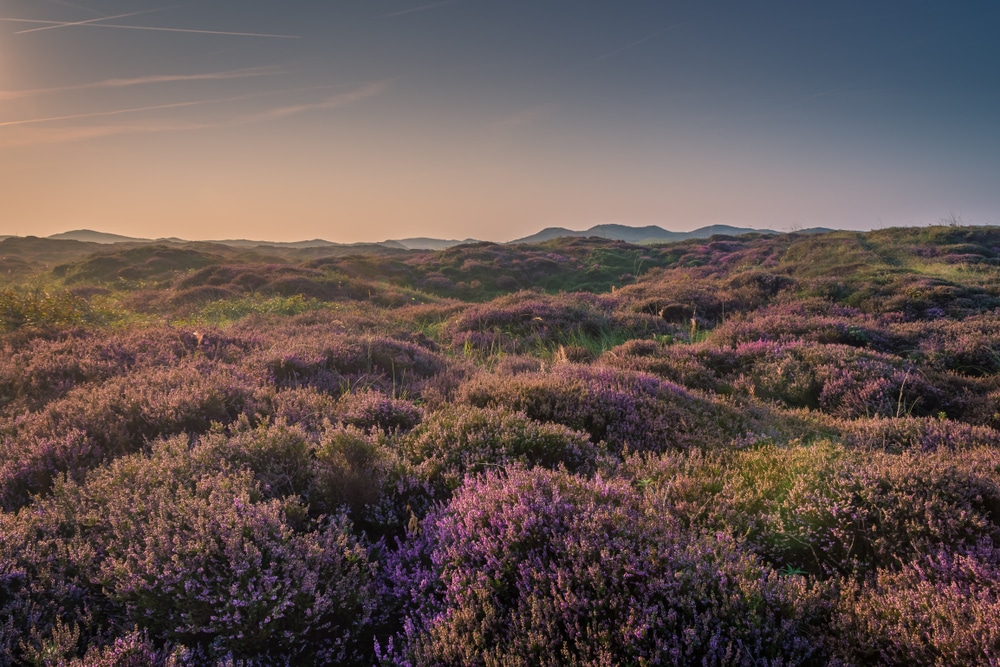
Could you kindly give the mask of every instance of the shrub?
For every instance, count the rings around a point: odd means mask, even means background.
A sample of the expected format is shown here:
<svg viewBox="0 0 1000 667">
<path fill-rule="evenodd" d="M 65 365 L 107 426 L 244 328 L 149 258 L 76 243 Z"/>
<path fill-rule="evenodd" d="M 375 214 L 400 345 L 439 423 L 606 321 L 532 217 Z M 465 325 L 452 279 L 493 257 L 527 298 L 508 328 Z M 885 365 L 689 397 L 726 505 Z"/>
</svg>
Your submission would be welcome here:
<svg viewBox="0 0 1000 667">
<path fill-rule="evenodd" d="M 27 501 L 29 494 L 46 492 L 55 474 L 67 472 L 80 479 L 86 470 L 111 458 L 139 450 L 151 439 L 163 435 L 207 431 L 212 422 L 228 423 L 244 412 L 254 413 L 257 402 L 253 386 L 240 376 L 221 369 L 207 377 L 192 364 L 168 370 L 158 368 L 111 379 L 96 388 L 80 387 L 69 392 L 62 398 L 47 404 L 43 410 L 0 421 L 0 500 L 6 508 L 18 507 Z"/>
<path fill-rule="evenodd" d="M 465 406 L 456 406 L 435 413 L 399 443 L 400 452 L 413 466 L 417 479 L 432 486 L 437 492 L 437 498 L 444 498 L 462 484 L 466 474 L 501 468 L 516 463 L 528 466 L 538 465 L 549 468 L 564 467 L 571 472 L 594 472 L 598 451 L 586 435 L 557 424 L 544 424 L 531 420 L 523 414 L 500 408 L 473 408 Z"/>
<path fill-rule="evenodd" d="M 722 476 L 721 486 L 699 520 L 710 526 L 728 527 L 745 536 L 754 549 L 777 567 L 797 569 L 820 575 L 863 575 L 876 569 L 896 569 L 918 555 L 975 544 L 984 539 L 1000 540 L 1000 491 L 997 454 L 992 450 L 977 449 L 956 454 L 948 452 L 891 454 L 851 452 L 835 445 L 823 444 L 778 450 L 770 446 L 735 454 Z"/>
<path fill-rule="evenodd" d="M 343 394 L 338 404 L 339 418 L 342 423 L 367 431 L 378 430 L 385 432 L 405 432 L 415 427 L 422 419 L 422 411 L 410 401 L 391 397 L 378 392 L 365 391 L 358 393 Z"/>
<path fill-rule="evenodd" d="M 992 546 L 954 553 L 943 551 L 921 557 L 896 572 L 880 571 L 865 584 L 848 586 L 840 601 L 841 614 L 835 627 L 844 639 L 841 649 L 847 658 L 857 664 L 903 664 L 916 666 L 996 664 L 1000 661 L 1000 571 Z"/>
<path fill-rule="evenodd" d="M 742 415 L 730 406 L 712 402 L 681 387 L 648 374 L 618 370 L 606 367 L 563 364 L 549 372 L 527 373 L 499 378 L 484 376 L 473 377 L 461 390 L 458 399 L 476 407 L 503 407 L 523 412 L 530 418 L 544 422 L 550 421 L 589 433 L 593 442 L 605 441 L 614 452 L 624 449 L 662 451 L 666 449 L 713 445 L 727 441 L 727 432 L 741 433 L 754 427 L 753 415 Z"/>
<path fill-rule="evenodd" d="M 446 507 L 426 518 L 388 566 L 388 586 L 405 611 L 403 630 L 381 651 L 382 663 L 415 665 L 564 664 L 586 665 L 640 663 L 747 665 L 820 663 L 823 653 L 816 622 L 824 616 L 816 589 L 801 577 L 782 577 L 742 552 L 726 534 L 697 537 L 680 530 L 675 522 L 648 515 L 640 496 L 626 484 L 596 479 L 590 482 L 566 474 L 537 470 L 510 470 L 506 476 L 492 474 L 469 481 Z"/>
</svg>

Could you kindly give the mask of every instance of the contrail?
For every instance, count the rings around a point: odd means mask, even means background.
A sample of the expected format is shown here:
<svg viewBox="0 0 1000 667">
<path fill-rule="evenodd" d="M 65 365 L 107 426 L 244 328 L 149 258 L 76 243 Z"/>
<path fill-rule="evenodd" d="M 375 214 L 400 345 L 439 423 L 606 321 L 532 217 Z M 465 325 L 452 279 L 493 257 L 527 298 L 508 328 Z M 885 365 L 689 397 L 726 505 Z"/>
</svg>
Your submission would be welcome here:
<svg viewBox="0 0 1000 667">
<path fill-rule="evenodd" d="M 208 80 L 223 80 L 280 74 L 282 70 L 271 67 L 257 67 L 237 70 L 186 75 L 155 75 L 125 79 L 109 79 L 101 81 L 67 86 L 6 91 L 0 89 L 0 100 L 9 100 L 74 91 L 105 88 L 118 88 L 139 85 Z"/>
<path fill-rule="evenodd" d="M 612 56 L 640 45 L 676 28 L 685 24 L 684 22 L 671 25 L 630 43 L 606 53 L 588 62 L 587 64 L 594 64 L 604 60 Z"/>
<path fill-rule="evenodd" d="M 185 107 L 206 104 L 222 100 L 205 100 L 201 101 L 191 101 L 115 110 L 39 118 L 4 122 L 0 122 L 0 127 L 16 126 L 41 123 L 94 117 L 118 115 L 129 113 L 161 109 Z"/>
<path fill-rule="evenodd" d="M 196 106 L 217 103 L 239 101 L 284 94 L 328 89 L 332 86 L 314 86 L 292 89 L 262 92 L 230 97 L 172 103 L 95 112 L 0 122 L 0 127 L 17 126 L 95 117 L 112 116 L 145 111 Z M 239 123 L 256 121 L 293 115 L 315 109 L 325 109 L 341 107 L 380 93 L 385 87 L 385 82 L 374 82 L 355 90 L 330 97 L 320 102 L 273 109 L 262 114 L 247 115 L 236 119 Z"/>
<path fill-rule="evenodd" d="M 213 35 L 259 37 L 289 39 L 301 39 L 301 36 L 280 34 L 240 32 L 159 27 L 101 23 L 99 22 L 72 22 L 41 20 L 35 20 L 0 17 L 0 21 L 40 24 L 46 24 L 52 27 L 64 27 L 73 26 L 122 29 L 200 34 Z M 102 20 L 109 20 L 115 17 L 109 17 Z"/>
<path fill-rule="evenodd" d="M 161 8 L 142 11 L 134 12 L 73 22 L 54 22 L 50 25 L 22 30 L 13 34 L 23 34 L 60 28 L 85 25 L 110 20 L 140 15 L 167 10 L 173 8 Z"/>
<path fill-rule="evenodd" d="M 443 0 L 441 1 L 432 3 L 404 10 L 380 15 L 381 18 L 387 18 L 399 16 L 422 11 L 445 5 L 454 4 L 460 0 Z"/>
</svg>

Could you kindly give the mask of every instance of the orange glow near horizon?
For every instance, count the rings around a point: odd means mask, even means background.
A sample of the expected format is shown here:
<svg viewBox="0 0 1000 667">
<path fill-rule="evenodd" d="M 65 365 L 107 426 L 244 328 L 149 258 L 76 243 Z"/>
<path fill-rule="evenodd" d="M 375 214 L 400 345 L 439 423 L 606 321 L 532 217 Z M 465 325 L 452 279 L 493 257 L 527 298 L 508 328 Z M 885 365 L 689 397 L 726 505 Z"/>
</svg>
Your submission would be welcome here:
<svg viewBox="0 0 1000 667">
<path fill-rule="evenodd" d="M 110 0 L 102 13 L 69 4 L 12 0 L 0 22 L 0 150 L 0 234 L 45 235 L 84 228 L 132 236 L 291 241 L 318 237 L 347 243 L 419 236 L 505 241 L 554 225 L 581 230 L 600 223 L 661 226 L 682 232 L 713 223 L 780 230 L 818 226 L 854 228 L 932 223 L 953 212 L 969 223 L 996 224 L 1000 196 L 992 180 L 1000 170 L 997 98 L 963 51 L 926 53 L 911 37 L 913 27 L 888 18 L 855 21 L 857 8 L 796 8 L 780 19 L 736 4 L 718 16 L 658 5 L 613 12 L 598 5 L 577 13 L 530 3 L 483 7 L 462 1 L 424 7 L 398 0 L 346 3 L 289 14 L 273 6 L 167 6 Z M 996 46 L 969 15 L 928 13 L 908 17 L 971 32 L 962 43 L 977 54 Z M 936 57 L 939 78 L 916 80 L 907 63 Z M 839 47 L 847 37 L 858 41 L 858 55 L 848 58 Z M 858 72 L 885 71 L 886 81 L 870 81 Z M 882 50 L 887 37 L 907 59 Z"/>
</svg>

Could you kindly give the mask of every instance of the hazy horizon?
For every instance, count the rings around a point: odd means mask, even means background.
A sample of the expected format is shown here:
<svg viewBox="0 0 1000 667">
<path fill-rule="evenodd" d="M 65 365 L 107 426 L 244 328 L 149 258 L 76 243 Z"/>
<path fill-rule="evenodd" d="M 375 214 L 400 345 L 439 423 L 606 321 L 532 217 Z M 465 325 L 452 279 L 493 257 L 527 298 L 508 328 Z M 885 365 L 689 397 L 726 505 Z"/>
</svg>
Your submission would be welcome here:
<svg viewBox="0 0 1000 667">
<path fill-rule="evenodd" d="M 512 240 L 554 225 L 580 231 L 598 224 L 656 225 L 679 232 L 715 224 L 782 230 L 816 227 L 860 229 L 931 224 L 954 215 L 967 224 L 1000 223 L 1000 88 L 992 71 L 1000 50 L 994 37 L 1000 6 L 987 1 L 956 5 L 849 1 L 833 4 L 638 1 L 612 4 L 593 1 L 370 0 L 333 3 L 207 1 L 179 6 L 153 0 L 10 0 L 0 12 L 0 134 L 3 217 L 0 234 L 46 236 L 79 228 L 147 238 L 367 241 L 408 238 Z"/>
</svg>

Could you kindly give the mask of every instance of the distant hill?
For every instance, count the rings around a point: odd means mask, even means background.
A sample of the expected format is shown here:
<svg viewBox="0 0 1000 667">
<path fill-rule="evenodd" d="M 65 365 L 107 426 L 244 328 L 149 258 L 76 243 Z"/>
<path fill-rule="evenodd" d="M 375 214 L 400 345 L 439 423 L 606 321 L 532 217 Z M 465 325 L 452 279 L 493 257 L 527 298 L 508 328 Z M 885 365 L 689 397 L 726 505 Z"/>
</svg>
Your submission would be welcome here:
<svg viewBox="0 0 1000 667">
<path fill-rule="evenodd" d="M 151 242 L 153 239 L 132 237 L 115 234 L 83 229 L 81 230 L 75 230 L 48 236 L 47 239 L 60 240 L 71 240 L 85 242 L 108 244 L 127 242 Z"/>
<path fill-rule="evenodd" d="M 706 238 L 716 235 L 738 235 L 750 233 L 778 233 L 773 231 L 734 227 L 726 225 L 716 225 L 700 228 L 690 232 L 673 232 L 654 225 L 642 227 L 633 227 L 617 224 L 602 224 L 583 231 L 575 231 L 560 227 L 547 228 L 533 235 L 512 241 L 511 244 L 528 243 L 538 243 L 562 237 L 595 237 L 632 243 L 651 243 L 679 241 L 691 238 Z"/>
<path fill-rule="evenodd" d="M 395 244 L 403 248 L 411 250 L 441 250 L 460 245 L 472 243 L 476 243 L 477 239 L 453 240 L 439 239 L 423 237 L 387 240 L 384 244 Z"/>
<path fill-rule="evenodd" d="M 770 230 L 760 230 L 719 225 L 705 227 L 689 232 L 673 232 L 654 225 L 639 227 L 616 224 L 602 224 L 583 231 L 576 231 L 561 227 L 546 228 L 535 234 L 508 242 L 512 244 L 537 243 L 564 237 L 574 238 L 595 237 L 637 244 L 659 243 L 679 241 L 691 238 L 707 238 L 714 235 L 738 235 L 750 233 L 777 233 Z M 392 239 L 377 243 L 338 243 L 320 239 L 286 242 L 243 239 L 230 239 L 204 242 L 245 249 L 263 247 L 294 249 L 347 249 L 366 250 L 379 247 L 389 250 L 443 250 L 464 244 L 477 243 L 476 239 L 467 238 L 463 240 L 422 237 L 412 237 L 401 239 Z M 169 243 L 184 244 L 190 242 L 176 237 L 153 239 L 127 236 L 84 229 L 50 235 L 46 238 L 53 240 L 66 240 L 104 244 L 127 243 Z M 830 230 L 816 228 L 802 231 L 798 233 L 817 233 Z"/>
</svg>

